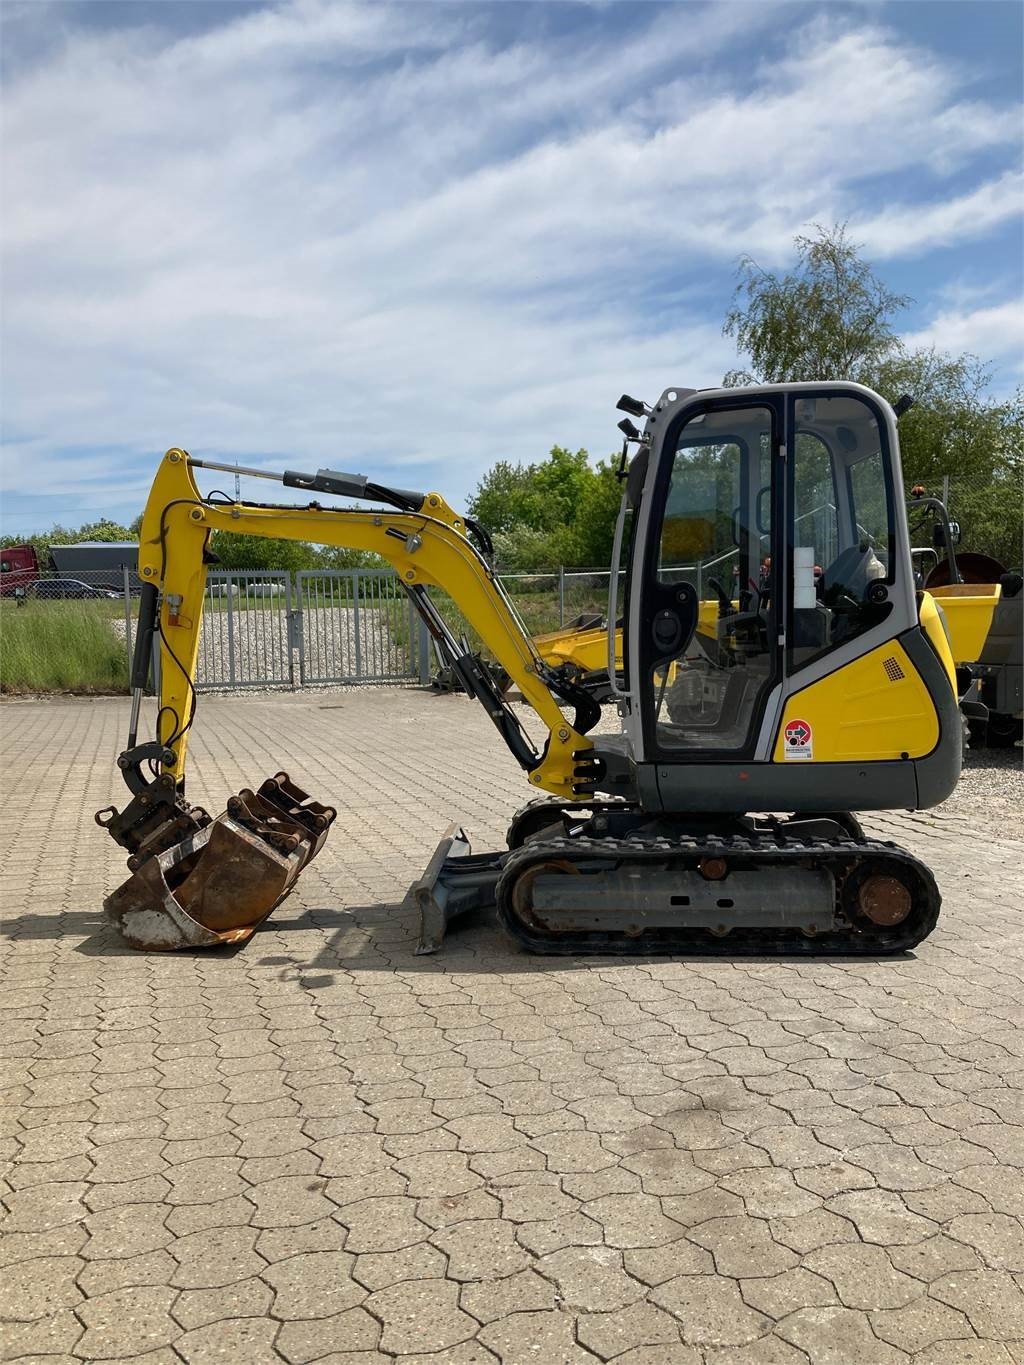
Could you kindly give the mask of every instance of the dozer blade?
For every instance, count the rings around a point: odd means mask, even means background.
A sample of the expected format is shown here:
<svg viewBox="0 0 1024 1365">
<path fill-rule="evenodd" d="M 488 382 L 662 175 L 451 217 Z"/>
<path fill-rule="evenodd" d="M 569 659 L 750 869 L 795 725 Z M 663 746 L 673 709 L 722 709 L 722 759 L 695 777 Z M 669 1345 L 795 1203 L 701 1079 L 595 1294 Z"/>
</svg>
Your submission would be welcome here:
<svg viewBox="0 0 1024 1365">
<path fill-rule="evenodd" d="M 314 801 L 288 780 L 287 774 L 279 773 L 262 784 L 257 793 L 247 788 L 228 800 L 226 813 L 184 839 L 143 861 L 130 878 L 104 901 L 105 912 L 132 947 L 153 952 L 244 942 L 289 892 L 304 867 L 319 852 L 337 812 Z"/>
<path fill-rule="evenodd" d="M 495 886 L 502 871 L 503 855 L 495 853 L 473 855 L 467 834 L 459 825 L 453 824 L 446 831 L 422 876 L 409 890 L 420 912 L 420 937 L 415 951 L 417 955 L 434 953 L 440 948 L 451 922 L 471 910 L 495 904 Z"/>
</svg>

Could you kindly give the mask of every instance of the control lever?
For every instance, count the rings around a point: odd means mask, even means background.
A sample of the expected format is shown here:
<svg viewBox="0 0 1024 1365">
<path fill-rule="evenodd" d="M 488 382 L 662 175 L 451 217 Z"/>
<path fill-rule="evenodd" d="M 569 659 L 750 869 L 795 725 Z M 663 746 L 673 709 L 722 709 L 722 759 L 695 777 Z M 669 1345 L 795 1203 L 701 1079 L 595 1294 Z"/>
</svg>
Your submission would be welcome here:
<svg viewBox="0 0 1024 1365">
<path fill-rule="evenodd" d="M 716 593 L 719 600 L 719 618 L 735 614 L 735 609 L 728 594 L 718 578 L 709 576 L 707 581 Z"/>
</svg>

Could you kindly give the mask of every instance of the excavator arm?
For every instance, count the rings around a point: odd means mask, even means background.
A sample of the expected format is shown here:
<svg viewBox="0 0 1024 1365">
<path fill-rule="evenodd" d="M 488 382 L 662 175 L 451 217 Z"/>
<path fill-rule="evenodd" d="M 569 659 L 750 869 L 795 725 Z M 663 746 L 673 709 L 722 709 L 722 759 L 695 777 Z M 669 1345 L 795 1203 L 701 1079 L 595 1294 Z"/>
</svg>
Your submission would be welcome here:
<svg viewBox="0 0 1024 1365">
<path fill-rule="evenodd" d="M 246 472 L 310 492 L 367 498 L 390 505 L 380 511 L 320 505 L 260 504 L 202 496 L 195 482 L 194 469 L 235 469 L 192 459 L 183 449 L 170 449 L 163 458 L 148 499 L 140 531 L 139 572 L 143 585 L 132 677 L 132 708 L 127 747 L 117 760 L 133 799 L 121 812 L 109 806 L 96 819 L 128 853 L 133 877 L 108 899 L 107 910 L 136 946 L 169 948 L 246 938 L 291 888 L 299 872 L 322 845 L 336 812 L 313 801 L 282 773 L 229 799 L 227 812 L 215 820 L 185 799 L 187 747 L 197 705 L 195 681 L 212 532 L 216 530 L 375 552 L 390 563 L 442 653 L 470 694 L 481 700 L 508 747 L 536 787 L 567 801 L 592 796 L 600 771 L 586 733 L 597 721 L 601 707 L 584 691 L 570 688 L 545 665 L 484 554 L 470 539 L 487 537 L 434 493 L 420 495 L 369 483 L 364 477 L 323 470 L 317 474 Z M 548 731 L 543 746 L 536 747 L 485 667 L 451 632 L 430 596 L 432 586 L 444 590 L 508 674 Z M 141 702 L 154 640 L 160 655 L 158 709 L 154 737 L 138 742 Z M 574 721 L 567 720 L 561 705 L 575 706 Z"/>
</svg>

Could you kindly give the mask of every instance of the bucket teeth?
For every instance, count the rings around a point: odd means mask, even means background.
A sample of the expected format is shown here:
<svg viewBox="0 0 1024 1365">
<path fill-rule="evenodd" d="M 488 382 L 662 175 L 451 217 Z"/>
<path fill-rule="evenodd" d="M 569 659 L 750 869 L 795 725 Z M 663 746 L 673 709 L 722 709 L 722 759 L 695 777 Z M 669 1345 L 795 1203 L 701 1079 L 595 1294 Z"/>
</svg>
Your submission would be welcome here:
<svg viewBox="0 0 1024 1365">
<path fill-rule="evenodd" d="M 263 783 L 256 792 L 246 788 L 228 800 L 226 811 L 208 825 L 142 862 L 130 878 L 104 901 L 104 910 L 130 945 L 141 950 L 162 951 L 245 941 L 288 893 L 302 870 L 321 848 L 337 812 L 313 800 L 281 772 Z"/>
</svg>

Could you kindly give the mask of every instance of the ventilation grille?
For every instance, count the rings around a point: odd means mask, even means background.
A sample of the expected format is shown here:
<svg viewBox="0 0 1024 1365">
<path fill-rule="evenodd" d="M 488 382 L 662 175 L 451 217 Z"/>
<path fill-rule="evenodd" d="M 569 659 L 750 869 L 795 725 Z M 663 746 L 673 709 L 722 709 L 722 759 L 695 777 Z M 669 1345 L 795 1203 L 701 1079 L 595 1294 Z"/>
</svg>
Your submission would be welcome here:
<svg viewBox="0 0 1024 1365">
<path fill-rule="evenodd" d="M 905 678 L 905 674 L 895 657 L 891 656 L 883 660 L 883 666 L 888 678 L 892 682 L 896 682 Z"/>
</svg>

